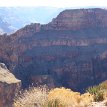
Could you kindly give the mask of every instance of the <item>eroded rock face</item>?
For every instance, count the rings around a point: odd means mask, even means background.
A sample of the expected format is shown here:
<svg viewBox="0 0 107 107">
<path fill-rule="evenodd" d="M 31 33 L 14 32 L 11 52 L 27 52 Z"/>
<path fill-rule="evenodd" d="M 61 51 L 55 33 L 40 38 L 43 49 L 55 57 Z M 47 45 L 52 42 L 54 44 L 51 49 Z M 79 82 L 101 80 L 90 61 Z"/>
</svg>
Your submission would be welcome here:
<svg viewBox="0 0 107 107">
<path fill-rule="evenodd" d="M 24 88 L 30 85 L 33 81 L 35 85 L 39 83 L 41 85 L 46 84 L 50 86 L 51 87 L 58 86 L 62 86 L 73 89 L 77 91 L 81 91 L 85 90 L 88 86 L 97 84 L 107 79 L 107 23 L 107 10 L 103 9 L 99 9 L 97 8 L 95 9 L 82 9 L 66 10 L 62 12 L 55 18 L 49 23 L 45 25 L 37 24 L 32 24 L 25 27 L 19 30 L 15 33 L 9 36 L 0 36 L 0 61 L 4 62 L 11 71 L 15 74 L 17 78 L 22 80 L 22 84 Z"/>
<path fill-rule="evenodd" d="M 83 28 L 96 27 L 107 27 L 107 23 L 106 19 L 107 15 L 107 11 L 103 9 L 95 8 L 97 9 L 78 9 L 70 10 L 66 10 L 60 13 L 57 17 L 58 18 L 55 18 L 48 24 L 44 26 L 43 25 L 43 29 L 48 30 L 75 30 Z"/>
<path fill-rule="evenodd" d="M 12 103 L 15 95 L 19 90 L 21 85 L 21 81 L 15 78 L 15 76 L 11 73 L 9 71 L 6 66 L 2 63 L 0 63 L 0 107 L 12 107 Z"/>
</svg>

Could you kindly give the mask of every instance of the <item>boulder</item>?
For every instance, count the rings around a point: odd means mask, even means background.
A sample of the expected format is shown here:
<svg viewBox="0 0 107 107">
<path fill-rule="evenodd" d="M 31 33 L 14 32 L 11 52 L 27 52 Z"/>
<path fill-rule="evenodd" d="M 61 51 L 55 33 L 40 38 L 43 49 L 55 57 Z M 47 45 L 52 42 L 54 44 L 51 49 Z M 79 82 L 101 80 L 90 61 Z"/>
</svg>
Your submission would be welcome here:
<svg viewBox="0 0 107 107">
<path fill-rule="evenodd" d="M 15 78 L 15 76 L 11 73 L 10 72 L 5 65 L 6 64 L 0 63 L 0 107 L 12 107 L 12 103 L 15 95 L 19 90 L 21 85 L 21 81 Z"/>
</svg>

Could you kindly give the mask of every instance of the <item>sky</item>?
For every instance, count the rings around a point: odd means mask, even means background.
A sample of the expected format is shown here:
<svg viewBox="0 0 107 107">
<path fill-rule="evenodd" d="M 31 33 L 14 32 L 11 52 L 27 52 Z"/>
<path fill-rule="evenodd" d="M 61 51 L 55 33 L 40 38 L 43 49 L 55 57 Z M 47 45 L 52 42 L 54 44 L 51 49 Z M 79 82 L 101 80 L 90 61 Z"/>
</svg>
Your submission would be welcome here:
<svg viewBox="0 0 107 107">
<path fill-rule="evenodd" d="M 24 6 L 31 6 L 29 7 L 33 6 L 38 7 L 39 6 L 43 6 L 56 7 L 60 8 L 73 7 L 71 8 L 80 7 L 107 7 L 107 0 L 0 0 L 0 7 L 8 7 L 12 6 L 10 7 L 21 6 L 19 7 Z"/>
</svg>

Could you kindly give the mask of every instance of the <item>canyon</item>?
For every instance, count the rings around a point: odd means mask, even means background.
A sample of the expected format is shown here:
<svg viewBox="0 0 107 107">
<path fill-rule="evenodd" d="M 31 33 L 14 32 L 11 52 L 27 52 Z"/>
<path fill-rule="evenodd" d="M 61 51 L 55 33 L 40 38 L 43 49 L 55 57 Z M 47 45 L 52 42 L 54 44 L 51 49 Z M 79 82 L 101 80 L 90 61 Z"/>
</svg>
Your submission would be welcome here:
<svg viewBox="0 0 107 107">
<path fill-rule="evenodd" d="M 8 68 L 16 77 L 22 81 L 22 87 L 24 88 L 28 87 L 33 84 L 35 86 L 47 84 L 46 85 L 51 88 L 56 87 L 61 87 L 61 86 L 73 89 L 73 90 L 83 92 L 87 87 L 98 84 L 103 81 L 107 79 L 107 9 L 93 8 L 91 9 L 70 9 L 62 11 L 56 18 L 53 18 L 53 20 L 47 24 L 33 23 L 31 25 L 27 25 L 23 28 L 10 35 L 1 35 L 0 38 L 0 62 L 5 63 Z"/>
</svg>

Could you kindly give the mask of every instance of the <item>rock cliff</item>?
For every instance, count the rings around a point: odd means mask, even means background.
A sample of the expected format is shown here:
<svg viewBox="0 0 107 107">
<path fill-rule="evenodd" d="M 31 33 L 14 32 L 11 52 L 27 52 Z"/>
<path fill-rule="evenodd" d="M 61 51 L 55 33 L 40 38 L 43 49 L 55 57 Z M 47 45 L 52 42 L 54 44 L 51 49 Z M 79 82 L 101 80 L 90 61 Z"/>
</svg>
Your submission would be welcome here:
<svg viewBox="0 0 107 107">
<path fill-rule="evenodd" d="M 0 63 L 0 107 L 12 107 L 12 105 L 13 99 L 15 95 L 19 90 L 21 85 L 21 81 L 15 78 L 15 76 L 11 73 L 9 71 L 6 66 L 2 63 Z"/>
<path fill-rule="evenodd" d="M 22 80 L 22 83 L 23 87 L 26 87 L 33 83 L 35 85 L 46 84 L 50 87 L 60 86 L 64 86 L 70 88 L 71 88 L 77 91 L 82 91 L 89 86 L 97 84 L 102 81 L 107 79 L 107 23 L 107 9 L 102 9 L 97 8 L 93 9 L 82 9 L 66 10 L 62 12 L 48 24 L 43 25 L 35 23 L 35 24 L 28 25 L 14 33 L 9 36 L 0 36 L 0 61 L 6 63 L 7 67 L 15 74 L 17 78 Z"/>
<path fill-rule="evenodd" d="M 44 26 L 43 25 L 43 29 L 48 30 L 74 30 L 86 28 L 93 27 L 107 27 L 107 23 L 106 19 L 107 15 L 107 11 L 103 9 L 99 9 L 97 8 L 95 9 L 78 9 L 70 10 L 66 10 L 60 13 L 57 17 L 58 18 L 55 18 L 48 24 Z"/>
</svg>

